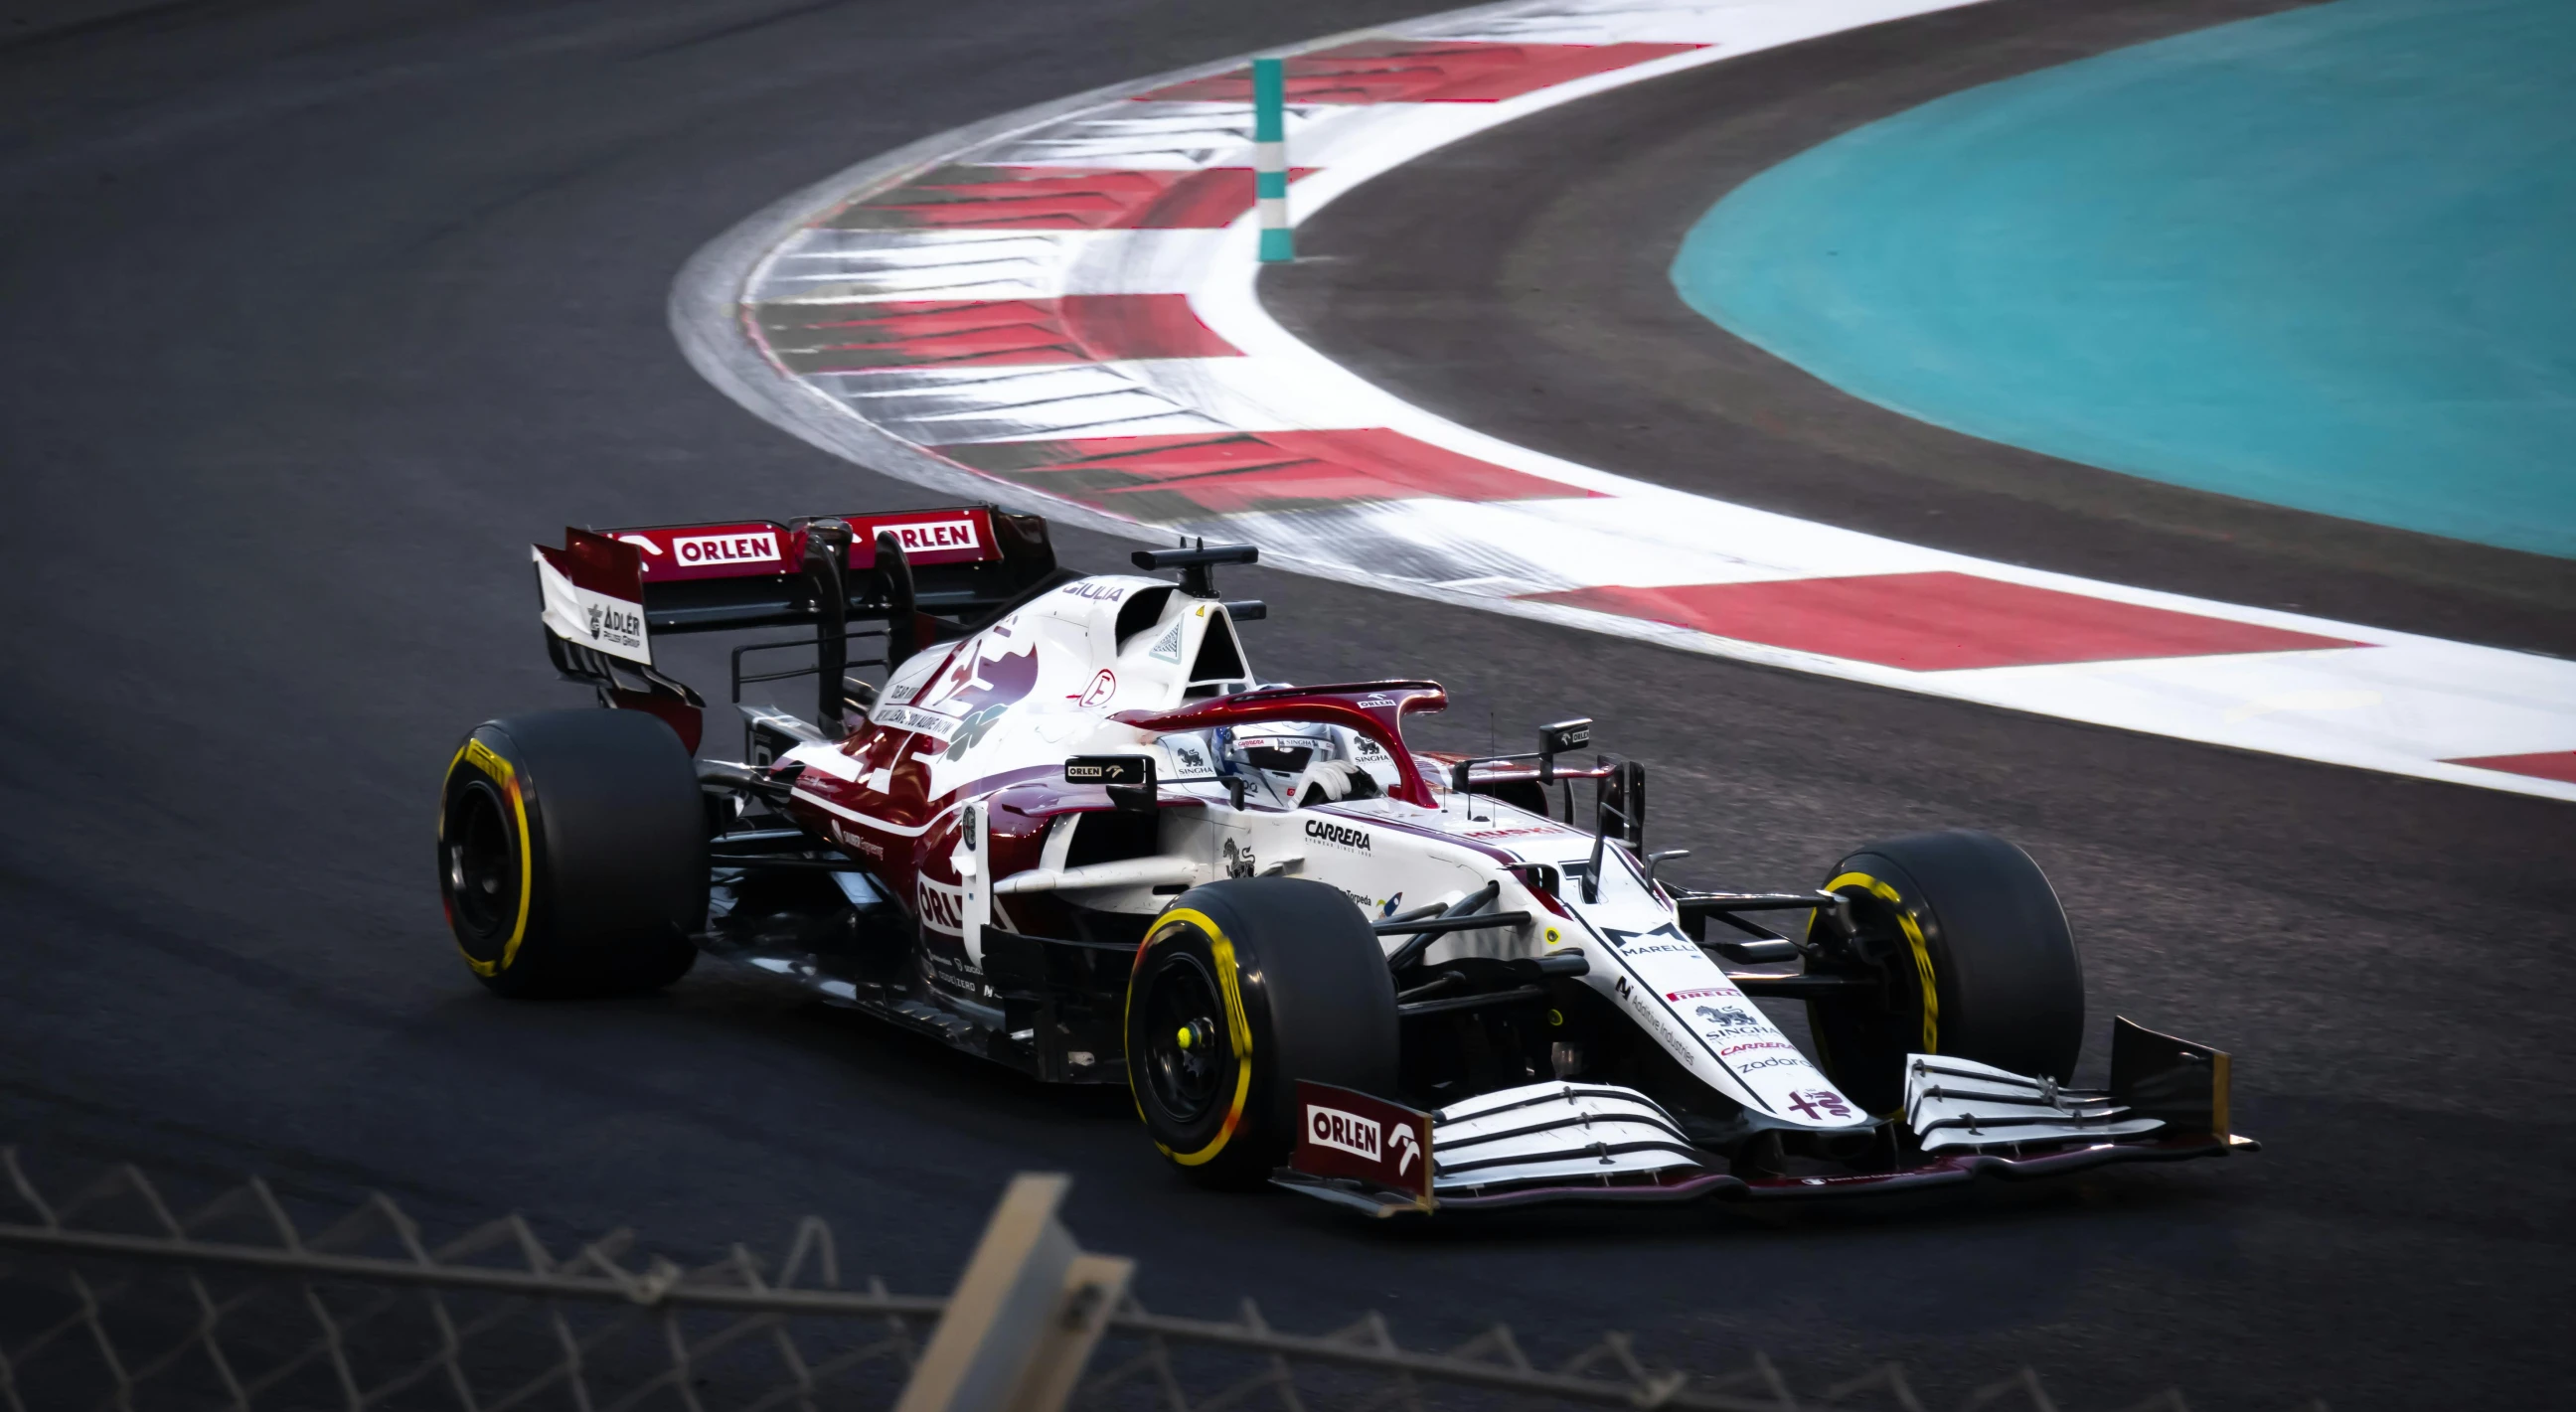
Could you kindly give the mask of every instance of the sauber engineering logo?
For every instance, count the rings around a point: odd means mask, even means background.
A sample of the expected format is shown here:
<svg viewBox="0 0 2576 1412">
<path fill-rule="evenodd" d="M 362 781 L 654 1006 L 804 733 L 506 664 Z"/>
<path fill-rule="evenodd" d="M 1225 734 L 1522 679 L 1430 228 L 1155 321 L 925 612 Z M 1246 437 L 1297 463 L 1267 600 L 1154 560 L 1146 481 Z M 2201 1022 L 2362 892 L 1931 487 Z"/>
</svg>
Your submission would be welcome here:
<svg viewBox="0 0 2576 1412">
<path fill-rule="evenodd" d="M 1343 1151 L 1373 1163 L 1382 1163 L 1394 1158 L 1398 1175 L 1406 1173 L 1419 1155 L 1419 1142 L 1411 1126 L 1393 1125 L 1391 1141 L 1384 1127 L 1374 1120 L 1339 1110 L 1311 1104 L 1307 1105 L 1307 1134 L 1316 1145 Z"/>
</svg>

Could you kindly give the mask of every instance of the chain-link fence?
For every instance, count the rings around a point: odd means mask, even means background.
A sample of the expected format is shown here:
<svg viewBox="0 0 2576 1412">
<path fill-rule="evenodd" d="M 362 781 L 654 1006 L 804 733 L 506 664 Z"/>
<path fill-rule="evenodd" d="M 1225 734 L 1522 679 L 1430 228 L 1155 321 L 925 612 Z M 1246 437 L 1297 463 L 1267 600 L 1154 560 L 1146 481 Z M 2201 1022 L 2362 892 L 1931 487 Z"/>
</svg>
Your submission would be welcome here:
<svg viewBox="0 0 2576 1412">
<path fill-rule="evenodd" d="M 952 1298 L 890 1293 L 877 1279 L 847 1280 L 830 1227 L 809 1216 L 783 1254 L 767 1260 L 740 1246 L 694 1269 L 640 1253 L 623 1230 L 557 1254 L 520 1216 L 501 1217 L 433 1246 L 416 1221 L 380 1193 L 328 1223 L 300 1223 L 266 1183 L 253 1179 L 182 1215 L 140 1168 L 115 1166 L 83 1185 L 42 1189 L 14 1148 L 0 1152 L 0 1406 L 16 1412 L 79 1408 L 578 1409 L 889 1409 L 905 1412 L 1044 1411 L 1065 1404 L 1108 1412 L 1366 1412 L 1555 1404 L 1755 1412 L 1882 1408 L 1924 1412 L 1901 1369 L 1891 1364 L 1835 1386 L 1799 1393 L 1758 1353 L 1744 1369 L 1714 1375 L 1650 1365 L 1616 1332 L 1553 1368 L 1535 1366 L 1503 1326 L 1440 1353 L 1401 1347 L 1375 1313 L 1333 1332 L 1303 1336 L 1271 1328 L 1248 1299 L 1233 1320 L 1156 1315 L 1123 1293 L 1127 1262 L 1080 1255 L 1052 1218 L 1061 1183 L 1016 1185 Z M 933 1376 L 942 1348 L 971 1365 L 1006 1356 L 1012 1281 L 1043 1258 L 1050 1237 L 1078 1270 L 1023 1323 L 1057 1343 L 1062 1383 L 996 1395 Z M 2038 1377 L 2025 1368 L 1972 1393 L 1960 1412 L 2058 1412 Z M 1027 1208 L 1026 1240 L 1013 1246 L 1004 1229 L 1015 1200 Z M 2168 1391 L 2134 1407 L 2185 1412 L 2181 1394 Z"/>
</svg>

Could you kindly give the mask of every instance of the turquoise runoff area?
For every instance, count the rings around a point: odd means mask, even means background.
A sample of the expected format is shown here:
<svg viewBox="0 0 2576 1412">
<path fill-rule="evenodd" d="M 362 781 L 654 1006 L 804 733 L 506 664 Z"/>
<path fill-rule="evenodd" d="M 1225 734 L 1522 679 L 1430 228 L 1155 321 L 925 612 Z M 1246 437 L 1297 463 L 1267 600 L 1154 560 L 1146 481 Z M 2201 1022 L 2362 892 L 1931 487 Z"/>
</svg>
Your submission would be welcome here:
<svg viewBox="0 0 2576 1412">
<path fill-rule="evenodd" d="M 1722 327 L 1855 396 L 1970 435 L 2155 480 L 2513 549 L 2576 558 L 2576 0 L 2343 0 L 2138 46 L 1950 96 L 1839 137 L 1746 181 L 1697 222 L 1671 270 L 1683 299 Z"/>
</svg>

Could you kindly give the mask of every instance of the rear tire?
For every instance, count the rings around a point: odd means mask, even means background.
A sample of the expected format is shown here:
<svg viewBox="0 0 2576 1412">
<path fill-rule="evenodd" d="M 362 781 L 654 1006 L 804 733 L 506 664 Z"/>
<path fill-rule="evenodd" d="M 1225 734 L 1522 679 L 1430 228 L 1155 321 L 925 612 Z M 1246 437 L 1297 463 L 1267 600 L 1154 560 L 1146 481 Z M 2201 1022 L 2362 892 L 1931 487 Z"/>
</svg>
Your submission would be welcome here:
<svg viewBox="0 0 2576 1412">
<path fill-rule="evenodd" d="M 1287 1159 L 1297 1134 L 1295 1087 L 1300 1078 L 1388 1096 L 1398 1079 L 1398 1030 L 1393 984 L 1382 945 L 1358 908 L 1337 889 L 1308 880 L 1263 877 L 1222 880 L 1190 890 L 1157 918 L 1140 950 L 1125 1004 L 1126 1068 L 1138 1111 L 1159 1149 L 1187 1176 L 1207 1186 L 1242 1187 L 1258 1184 Z"/>
<path fill-rule="evenodd" d="M 2080 959 L 2059 900 L 2036 864 L 2021 849 L 1988 833 L 1952 829 L 1876 842 L 1843 859 L 1825 887 L 1852 899 L 1852 911 L 1863 932 L 1902 939 L 1885 969 L 1887 1003 L 1809 1001 L 1811 1025 L 1824 1066 L 1844 1092 L 1875 1113 L 1889 1113 L 1902 1104 L 1904 1056 L 1913 1052 L 1952 1055 L 2035 1076 L 2071 1079 L 2083 1038 L 2084 996 Z"/>
<path fill-rule="evenodd" d="M 667 725 L 642 713 L 593 709 L 536 713 L 486 722 L 471 733 L 452 760 L 443 785 L 439 827 L 439 885 L 455 941 L 478 979 L 495 992 L 512 997 L 596 996 L 659 989 L 684 975 L 697 955 L 690 937 L 705 925 L 709 871 L 706 815 L 690 755 Z"/>
</svg>

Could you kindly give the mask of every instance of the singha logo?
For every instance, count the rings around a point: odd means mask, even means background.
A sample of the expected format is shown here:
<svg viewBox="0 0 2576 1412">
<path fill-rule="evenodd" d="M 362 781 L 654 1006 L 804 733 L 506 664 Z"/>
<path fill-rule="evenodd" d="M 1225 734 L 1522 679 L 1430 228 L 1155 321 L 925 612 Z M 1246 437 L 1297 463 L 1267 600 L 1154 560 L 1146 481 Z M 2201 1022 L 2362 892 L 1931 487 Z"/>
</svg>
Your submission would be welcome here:
<svg viewBox="0 0 2576 1412">
<path fill-rule="evenodd" d="M 1703 1005 L 1695 1007 L 1697 1014 L 1715 1026 L 1723 1028 L 1755 1025 L 1759 1022 L 1756 1017 L 1737 1007 L 1719 1008 Z"/>
<path fill-rule="evenodd" d="M 1240 847 L 1234 840 L 1228 839 L 1223 844 L 1224 865 L 1228 878 L 1239 878 L 1253 876 L 1258 866 L 1255 856 L 1251 850 Z"/>
</svg>

